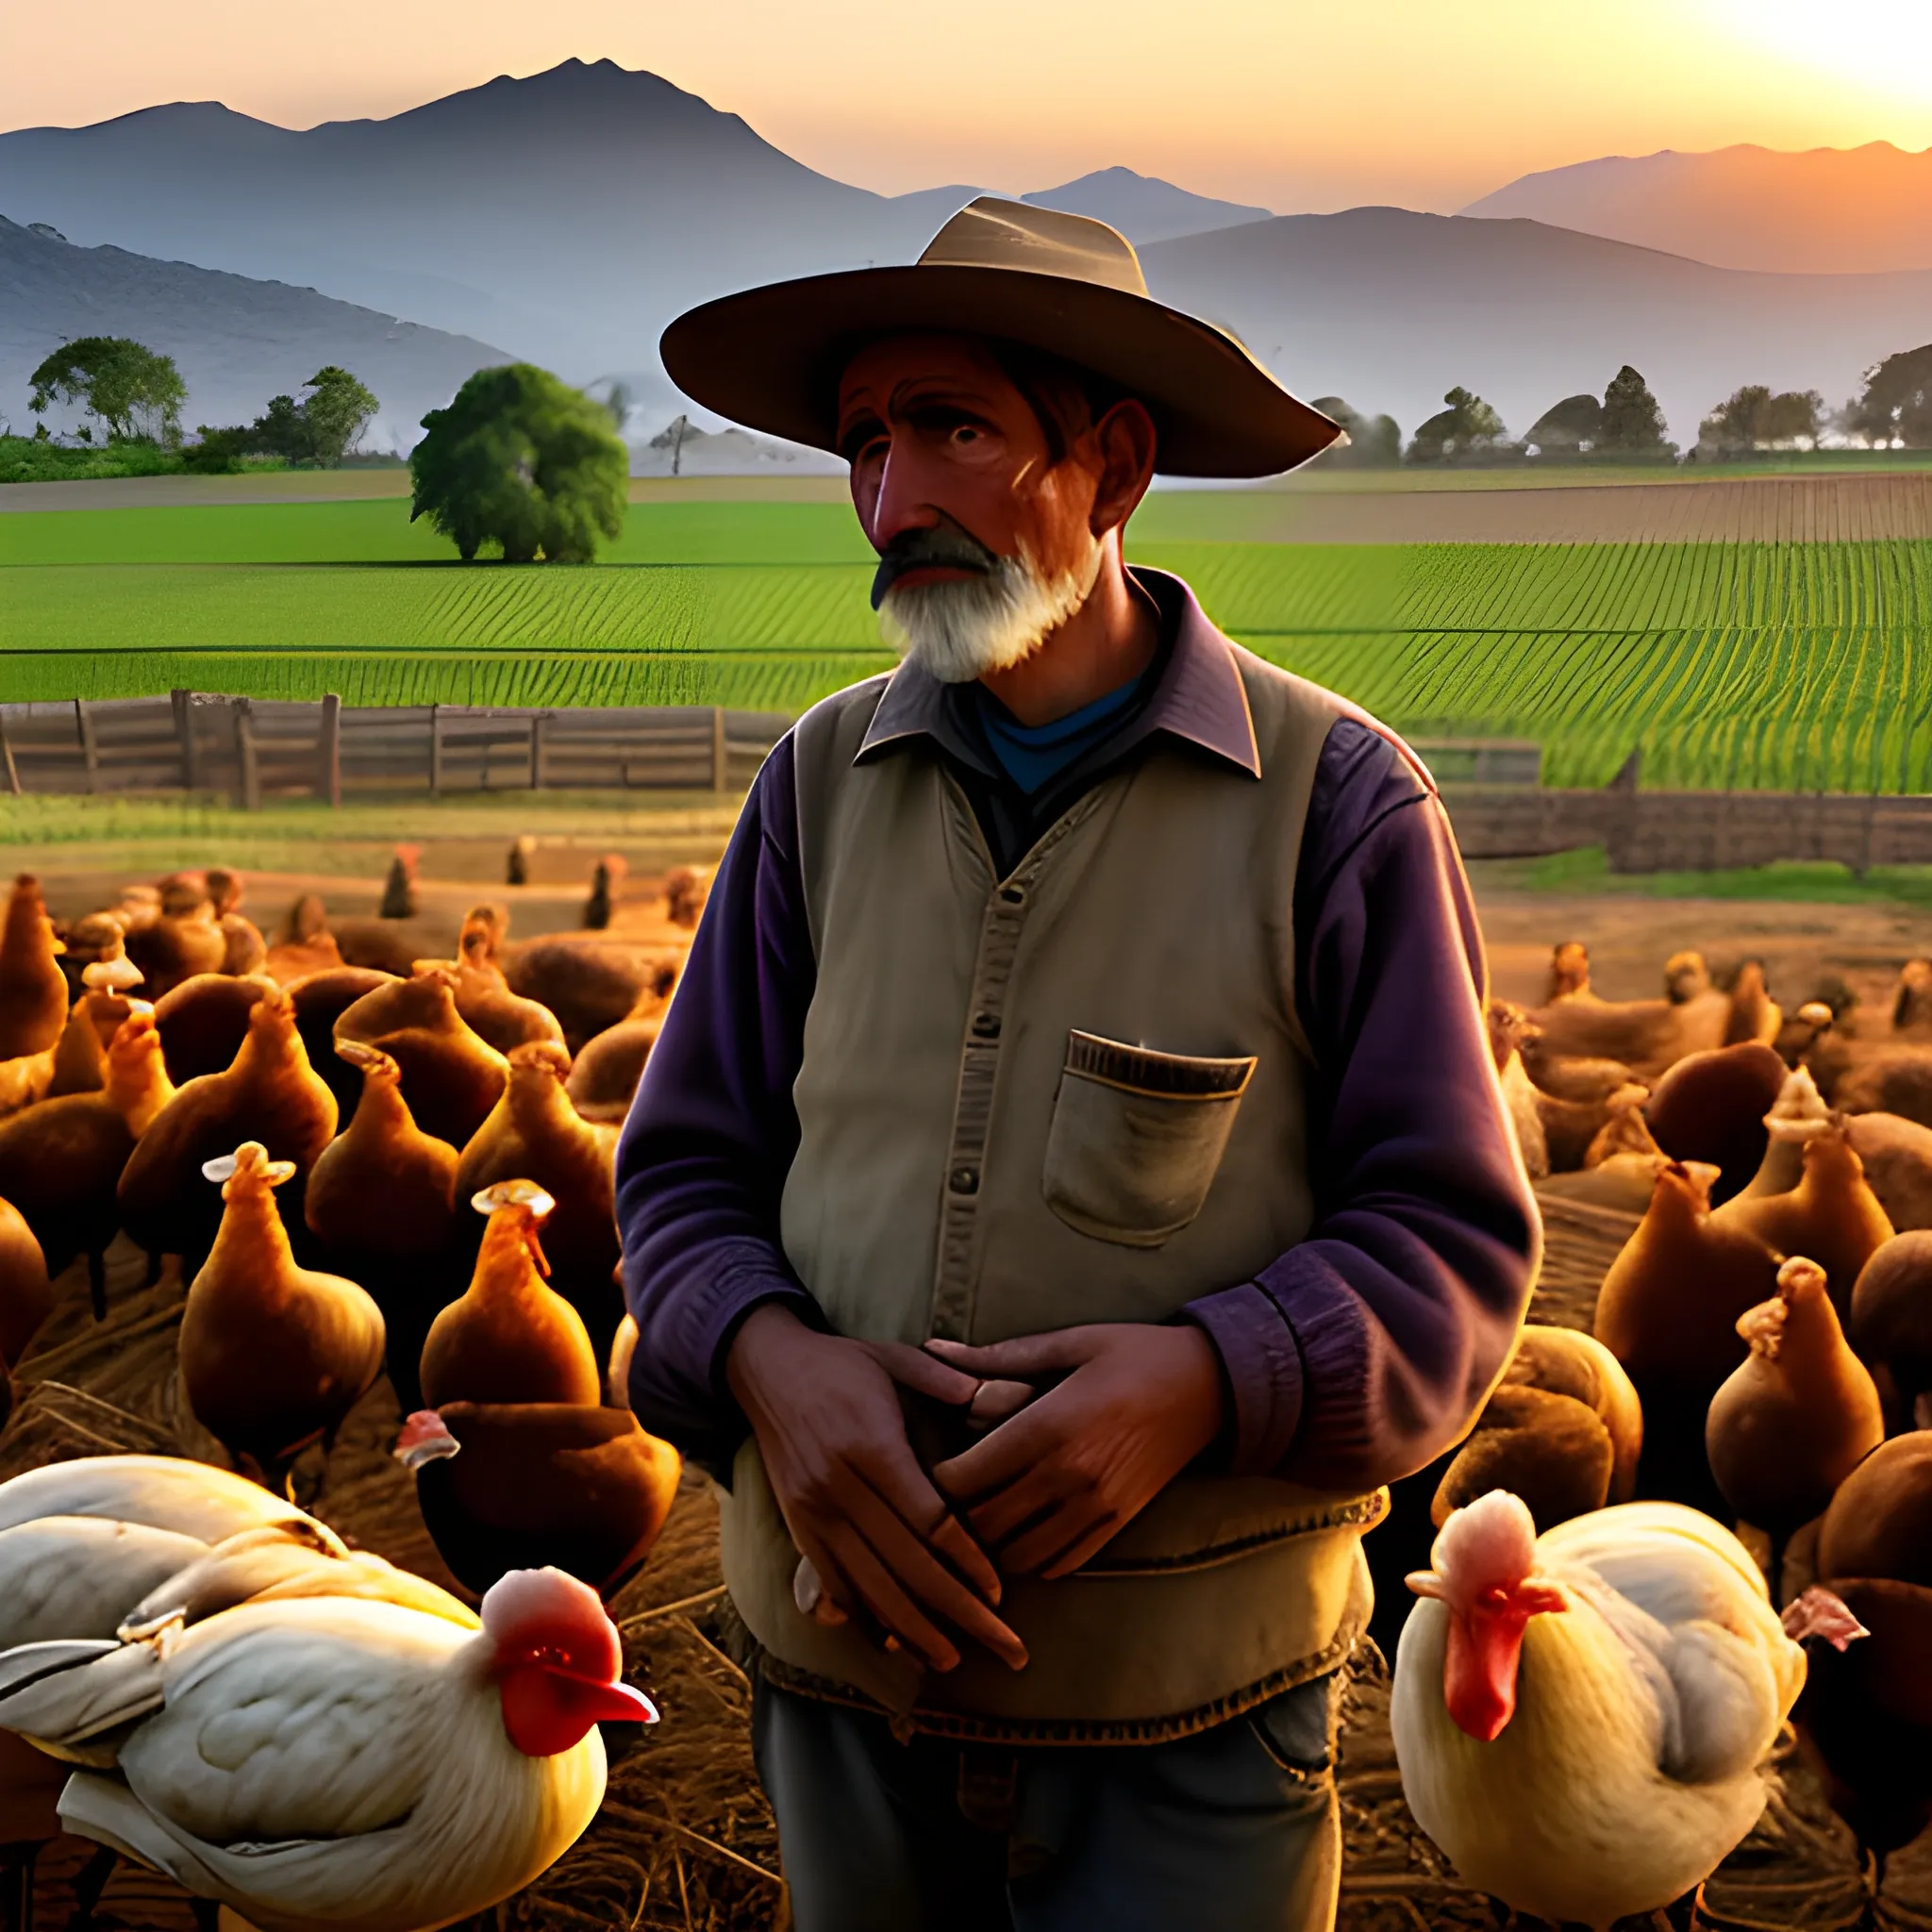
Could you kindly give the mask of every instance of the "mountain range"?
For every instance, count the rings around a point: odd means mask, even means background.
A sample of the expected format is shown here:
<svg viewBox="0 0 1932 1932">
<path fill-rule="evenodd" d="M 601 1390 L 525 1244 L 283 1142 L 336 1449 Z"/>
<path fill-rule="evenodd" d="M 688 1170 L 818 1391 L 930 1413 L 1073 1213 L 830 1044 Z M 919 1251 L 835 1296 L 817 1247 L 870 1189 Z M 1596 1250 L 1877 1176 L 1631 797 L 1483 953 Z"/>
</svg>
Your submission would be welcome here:
<svg viewBox="0 0 1932 1932">
<path fill-rule="evenodd" d="M 406 446 L 418 399 L 484 360 L 527 357 L 578 381 L 622 379 L 645 436 L 683 408 L 655 358 L 662 325 L 690 303 L 761 280 L 912 258 L 941 222 L 977 191 L 963 183 L 890 198 L 826 177 L 787 156 L 737 117 L 650 73 L 575 60 L 527 79 L 502 78 L 392 117 L 287 130 L 210 103 L 173 103 L 84 128 L 32 128 L 0 135 L 0 215 L 52 226 L 74 244 L 8 290 L 0 416 L 25 408 L 18 358 L 110 308 L 158 348 L 174 344 L 193 387 L 189 421 L 252 414 L 264 394 L 233 408 L 203 400 L 266 378 L 265 318 L 325 301 L 342 340 L 325 358 L 352 365 L 390 402 L 371 361 L 375 339 L 413 341 L 421 372 L 398 377 L 384 428 Z M 1111 221 L 1138 243 L 1155 292 L 1233 328 L 1292 386 L 1417 425 L 1454 383 L 1478 390 L 1520 431 L 1561 395 L 1601 389 L 1626 360 L 1651 379 L 1680 441 L 1738 384 L 1821 390 L 1836 405 L 1878 358 L 1932 337 L 1932 247 L 1894 237 L 1888 274 L 1772 274 L 1731 203 L 1685 183 L 1718 181 L 1724 157 L 1664 157 L 1528 175 L 1455 217 L 1380 208 L 1284 217 L 1112 167 L 1025 197 Z M 1649 233 L 1682 205 L 1731 232 L 1739 252 L 1715 265 Z M 1932 161 L 1886 149 L 1887 181 Z M 166 320 L 138 327 L 168 286 Z M 1866 259 L 1848 245 L 1837 270 Z"/>
<path fill-rule="evenodd" d="M 1864 273 L 1932 268 L 1932 150 L 1911 154 L 1882 141 L 1848 150 L 1775 151 L 1749 144 L 1705 153 L 1662 152 L 1642 158 L 1606 158 L 1523 176 L 1461 210 L 1475 216 L 1520 217 L 1688 256 L 1721 266 L 1774 273 Z"/>
</svg>

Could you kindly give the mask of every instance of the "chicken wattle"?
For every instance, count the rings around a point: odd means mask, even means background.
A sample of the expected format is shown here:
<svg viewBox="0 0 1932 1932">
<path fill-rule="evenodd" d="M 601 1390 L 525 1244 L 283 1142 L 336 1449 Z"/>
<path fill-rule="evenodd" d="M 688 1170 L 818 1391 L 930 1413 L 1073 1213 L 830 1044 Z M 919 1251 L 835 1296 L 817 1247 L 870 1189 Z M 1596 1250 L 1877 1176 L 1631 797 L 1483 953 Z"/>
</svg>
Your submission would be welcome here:
<svg viewBox="0 0 1932 1932">
<path fill-rule="evenodd" d="M 321 1924 L 354 1932 L 423 1932 L 484 1909 L 533 1881 L 583 1833 L 602 1799 L 607 1771 L 599 1721 L 655 1722 L 650 1701 L 620 1681 L 621 1642 L 592 1591 L 558 1572 L 513 1572 L 485 1595 L 480 1631 L 391 1603 L 322 1598 L 252 1604 L 64 1663 L 43 1653 L 0 1653 L 0 1725 L 88 1763 L 68 1781 L 59 1807 L 68 1828 L 128 1854 L 269 1932 L 305 1932 Z"/>
<path fill-rule="evenodd" d="M 1432 1569 L 1409 1579 L 1419 1597 L 1399 1643 L 1391 1718 L 1404 1790 L 1415 1817 L 1465 1879 L 1524 1913 L 1602 1929 L 1623 1915 L 1657 1910 L 1700 1884 L 1753 1826 L 1766 1800 L 1759 1768 L 1805 1681 L 1805 1653 L 1785 1635 L 1757 1569 L 1731 1533 L 1700 1513 L 1666 1502 L 1622 1505 L 1568 1521 L 1538 1539 L 1526 1507 L 1499 1490 L 1452 1515 L 1435 1542 Z"/>
</svg>

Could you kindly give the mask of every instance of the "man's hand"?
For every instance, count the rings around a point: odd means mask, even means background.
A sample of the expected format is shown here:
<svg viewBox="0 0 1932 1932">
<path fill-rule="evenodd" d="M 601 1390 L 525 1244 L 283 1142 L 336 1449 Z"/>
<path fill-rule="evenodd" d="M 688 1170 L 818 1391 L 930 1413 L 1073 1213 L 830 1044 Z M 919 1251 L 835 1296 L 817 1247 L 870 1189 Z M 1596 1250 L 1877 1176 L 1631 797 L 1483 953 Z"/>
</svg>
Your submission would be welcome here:
<svg viewBox="0 0 1932 1932">
<path fill-rule="evenodd" d="M 974 1377 L 1032 1379 L 1065 1376 L 969 1449 L 934 1468 L 934 1478 L 948 1495 L 968 1505 L 968 1522 L 982 1542 L 998 1549 L 1005 1573 L 1059 1578 L 1087 1561 L 1215 1439 L 1222 1422 L 1223 1397 L 1220 1364 L 1208 1337 L 1190 1324 L 1106 1324 L 1055 1331 L 978 1348 L 936 1340 L 925 1344 L 930 1355 Z"/>
<path fill-rule="evenodd" d="M 871 1344 L 812 1331 L 777 1304 L 767 1304 L 744 1320 L 726 1360 L 726 1379 L 754 1429 L 772 1485 L 793 1540 L 816 1571 L 835 1615 L 862 1603 L 888 1631 L 943 1673 L 958 1664 L 958 1650 L 933 1617 L 977 1640 L 1017 1671 L 1027 1657 L 1019 1638 L 993 1613 L 1001 1593 L 997 1572 L 920 1467 L 908 1444 L 895 1380 L 953 1405 L 969 1406 L 980 1384 L 909 1347 Z"/>
</svg>

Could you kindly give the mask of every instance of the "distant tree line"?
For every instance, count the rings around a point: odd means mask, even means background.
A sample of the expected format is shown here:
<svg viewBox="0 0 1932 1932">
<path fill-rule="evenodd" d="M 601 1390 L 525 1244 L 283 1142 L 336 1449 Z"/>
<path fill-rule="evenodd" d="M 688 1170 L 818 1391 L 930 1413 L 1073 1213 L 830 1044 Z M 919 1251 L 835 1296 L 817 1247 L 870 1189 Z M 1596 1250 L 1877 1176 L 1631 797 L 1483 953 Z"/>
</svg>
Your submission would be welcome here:
<svg viewBox="0 0 1932 1932">
<path fill-rule="evenodd" d="M 1314 406 L 1341 425 L 1349 440 L 1320 458 L 1325 466 L 1476 465 L 1586 459 L 1650 462 L 1677 460 L 1659 405 L 1639 370 L 1625 364 L 1610 381 L 1601 398 L 1586 392 L 1563 398 L 1542 413 L 1521 438 L 1512 438 L 1492 405 L 1459 385 L 1444 393 L 1444 408 L 1423 423 L 1406 445 L 1391 417 L 1365 418 L 1341 397 L 1322 397 Z M 1836 448 L 1932 449 L 1932 343 L 1887 358 L 1865 373 L 1861 392 L 1833 412 L 1818 391 L 1779 391 L 1761 384 L 1741 386 L 1702 420 L 1696 443 L 1683 460 L 1719 461 L 1765 453 Z"/>
<path fill-rule="evenodd" d="M 198 427 L 199 441 L 186 453 L 186 467 L 202 472 L 231 471 L 248 456 L 279 458 L 291 464 L 334 468 L 353 449 L 379 408 L 379 399 L 351 373 L 336 365 L 325 365 L 304 386 L 300 399 L 287 394 L 272 397 L 265 411 L 247 426 Z"/>
</svg>

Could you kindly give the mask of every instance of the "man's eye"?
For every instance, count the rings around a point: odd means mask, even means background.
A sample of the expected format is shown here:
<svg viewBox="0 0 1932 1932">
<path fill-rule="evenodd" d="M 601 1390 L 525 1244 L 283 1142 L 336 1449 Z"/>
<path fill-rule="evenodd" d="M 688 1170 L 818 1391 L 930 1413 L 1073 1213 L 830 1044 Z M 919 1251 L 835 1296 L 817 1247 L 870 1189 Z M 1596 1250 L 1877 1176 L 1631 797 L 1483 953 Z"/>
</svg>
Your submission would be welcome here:
<svg viewBox="0 0 1932 1932">
<path fill-rule="evenodd" d="M 951 441 L 957 446 L 963 447 L 976 442 L 980 438 L 980 433 L 973 425 L 960 425 L 952 429 Z"/>
</svg>

